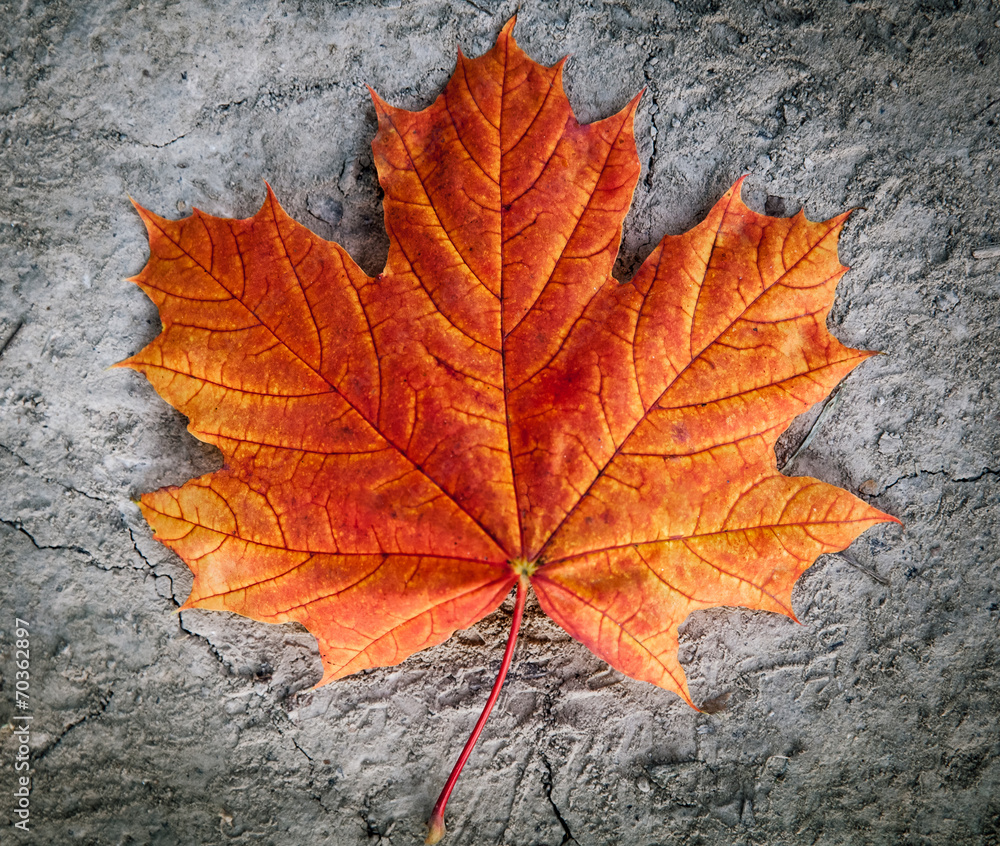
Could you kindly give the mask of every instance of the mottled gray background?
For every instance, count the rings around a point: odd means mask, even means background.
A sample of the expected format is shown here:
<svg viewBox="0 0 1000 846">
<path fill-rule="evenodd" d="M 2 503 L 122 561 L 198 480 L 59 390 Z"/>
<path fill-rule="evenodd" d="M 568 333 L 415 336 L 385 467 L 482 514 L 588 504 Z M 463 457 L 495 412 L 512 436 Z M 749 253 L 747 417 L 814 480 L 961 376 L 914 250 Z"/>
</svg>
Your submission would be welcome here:
<svg viewBox="0 0 1000 846">
<path fill-rule="evenodd" d="M 817 476 L 850 489 L 906 522 L 869 531 L 844 555 L 825 556 L 798 583 L 793 601 L 802 626 L 770 614 L 720 608 L 691 617 L 681 643 L 699 714 L 671 695 L 614 673 L 530 606 L 514 670 L 483 740 L 453 798 L 448 844 L 997 844 L 1000 840 L 998 609 L 1000 246 L 1000 5 L 980 0 L 896 3 L 775 0 L 751 4 L 713 0 L 524 0 L 515 35 L 532 56 L 549 64 L 568 52 L 567 90 L 581 120 L 603 118 L 646 87 L 637 127 L 643 171 L 617 271 L 624 279 L 663 234 L 690 228 L 741 173 L 750 174 L 743 195 L 756 210 L 823 218 L 855 206 L 840 249 L 848 265 L 829 324 L 845 344 L 886 351 L 849 377 L 787 472 Z M 457 43 L 471 56 L 487 50 L 516 4 L 510 0 L 339 2 L 104 0 L 100 2 L 0 2 L 0 551 L 0 837 L 4 844 L 410 844 L 423 839 L 423 822 L 484 700 L 502 651 L 511 605 L 435 650 L 313 691 L 320 667 L 310 635 L 211 612 L 174 613 L 191 585 L 185 566 L 152 539 L 131 498 L 218 467 L 219 460 L 137 374 L 106 368 L 139 349 L 159 331 L 155 307 L 123 278 L 140 271 L 148 254 L 143 229 L 126 195 L 165 215 L 184 216 L 194 205 L 217 215 L 248 216 L 262 203 L 266 178 L 292 215 L 346 246 L 370 274 L 379 270 L 387 248 L 369 145 L 376 125 L 365 82 L 395 104 L 418 109 L 433 100 L 452 70 Z M 32 835 L 12 830 L 13 618 L 31 621 Z M 784 458 L 817 420 L 816 412 L 792 427 Z"/>
</svg>

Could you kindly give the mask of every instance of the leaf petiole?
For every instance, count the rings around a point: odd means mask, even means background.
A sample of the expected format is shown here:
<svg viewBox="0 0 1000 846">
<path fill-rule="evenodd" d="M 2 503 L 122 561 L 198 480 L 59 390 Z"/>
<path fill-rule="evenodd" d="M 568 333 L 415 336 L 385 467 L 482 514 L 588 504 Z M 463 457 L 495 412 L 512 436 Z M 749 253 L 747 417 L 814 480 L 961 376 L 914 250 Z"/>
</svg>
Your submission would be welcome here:
<svg viewBox="0 0 1000 846">
<path fill-rule="evenodd" d="M 498 698 L 511 664 L 525 604 L 528 580 L 523 574 L 518 582 L 516 597 L 511 628 L 500 668 L 487 702 L 444 787 L 434 807 L 428 823 L 428 834 L 425 842 L 426 846 L 432 846 L 440 841 L 446 832 L 444 817 L 445 808 L 458 778 L 476 743 Z"/>
</svg>

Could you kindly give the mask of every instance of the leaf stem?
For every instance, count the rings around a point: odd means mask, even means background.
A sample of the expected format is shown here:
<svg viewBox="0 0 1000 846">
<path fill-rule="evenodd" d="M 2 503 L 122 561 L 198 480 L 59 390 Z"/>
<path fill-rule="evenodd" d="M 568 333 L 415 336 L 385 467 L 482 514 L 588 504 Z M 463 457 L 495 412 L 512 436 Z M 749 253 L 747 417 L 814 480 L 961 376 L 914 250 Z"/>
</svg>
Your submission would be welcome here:
<svg viewBox="0 0 1000 846">
<path fill-rule="evenodd" d="M 499 672 L 485 706 L 437 801 L 428 822 L 428 834 L 425 842 L 426 846 L 437 844 L 445 834 L 444 812 L 452 791 L 477 741 L 497 700 L 510 667 L 523 614 L 526 598 L 528 580 L 523 574 L 518 582 L 516 597 L 511 628 Z"/>
</svg>

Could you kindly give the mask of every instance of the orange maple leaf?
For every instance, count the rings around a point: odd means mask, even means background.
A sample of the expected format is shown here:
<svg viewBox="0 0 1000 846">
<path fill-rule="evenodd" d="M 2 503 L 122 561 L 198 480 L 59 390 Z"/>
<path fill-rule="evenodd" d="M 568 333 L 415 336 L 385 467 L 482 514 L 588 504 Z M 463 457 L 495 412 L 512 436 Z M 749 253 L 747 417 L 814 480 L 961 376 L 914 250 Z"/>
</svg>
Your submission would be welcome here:
<svg viewBox="0 0 1000 846">
<path fill-rule="evenodd" d="M 270 190 L 259 213 L 243 221 L 205 215 L 171 222 L 139 208 L 149 232 L 151 258 L 135 280 L 159 307 L 164 329 L 148 347 L 122 364 L 143 372 L 163 398 L 190 418 L 190 432 L 223 451 L 224 469 L 141 497 L 141 509 L 158 538 L 182 557 L 196 576 L 186 608 L 222 609 L 267 622 L 299 621 L 317 638 L 324 669 L 321 684 L 368 667 L 394 664 L 486 616 L 518 585 L 517 611 L 503 669 L 463 761 L 500 689 L 530 581 L 544 610 L 569 633 L 622 672 L 691 699 L 677 654 L 678 626 L 693 610 L 722 605 L 765 609 L 792 616 L 791 586 L 819 554 L 843 549 L 869 526 L 894 519 L 840 489 L 810 478 L 787 478 L 777 471 L 773 444 L 793 418 L 821 399 L 870 353 L 844 347 L 824 327 L 842 267 L 836 243 L 847 214 L 820 223 L 760 216 L 741 203 L 738 182 L 692 232 L 664 238 L 628 285 L 611 278 L 623 223 L 640 170 L 632 130 L 638 96 L 613 117 L 583 127 L 576 121 L 562 87 L 562 64 L 542 68 L 516 47 L 509 22 L 488 54 L 472 61 L 461 54 L 442 96 L 420 113 L 393 108 L 372 92 L 380 125 L 373 144 L 390 244 L 385 270 L 373 280 L 340 247 L 315 235 L 286 215 Z M 433 819 L 431 839 L 443 833 L 443 801 Z"/>
</svg>

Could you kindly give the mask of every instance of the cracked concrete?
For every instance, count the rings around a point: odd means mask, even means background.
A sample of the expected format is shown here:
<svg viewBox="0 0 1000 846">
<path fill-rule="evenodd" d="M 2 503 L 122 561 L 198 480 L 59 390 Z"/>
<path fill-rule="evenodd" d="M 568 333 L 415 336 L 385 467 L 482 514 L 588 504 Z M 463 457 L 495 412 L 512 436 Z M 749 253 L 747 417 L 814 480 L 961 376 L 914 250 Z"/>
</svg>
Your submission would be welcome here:
<svg viewBox="0 0 1000 846">
<path fill-rule="evenodd" d="M 106 710 L 114 693 L 109 692 L 106 696 L 99 696 L 98 707 L 75 719 L 63 728 L 60 734 L 52 739 L 44 746 L 32 750 L 32 759 L 35 764 L 40 764 L 52 751 L 56 749 L 66 736 L 78 727 L 92 719 L 99 718 Z"/>
<path fill-rule="evenodd" d="M 689 229 L 742 173 L 745 200 L 760 212 L 825 218 L 854 207 L 839 250 L 847 266 L 828 325 L 846 345 L 884 351 L 852 374 L 830 401 L 797 420 L 777 448 L 785 473 L 815 476 L 858 493 L 906 524 L 869 531 L 847 553 L 823 557 L 800 581 L 792 600 L 800 622 L 725 607 L 695 614 L 684 625 L 680 648 L 700 714 L 667 694 L 613 672 L 546 619 L 531 600 L 508 685 L 449 807 L 449 844 L 1000 844 L 1000 762 L 997 559 L 1000 488 L 1000 154 L 997 147 L 1000 10 L 984 3 L 919 0 L 905 4 L 769 0 L 761 4 L 688 0 L 522 2 L 516 36 L 533 57 L 548 64 L 570 53 L 565 85 L 581 121 L 604 118 L 645 87 L 636 127 L 643 170 L 615 274 L 626 279 L 663 234 Z M 0 3 L 0 550 L 0 824 L 3 843 L 413 844 L 484 700 L 503 647 L 513 601 L 469 631 L 400 665 L 311 689 L 320 676 L 314 641 L 304 630 L 179 608 L 192 584 L 186 568 L 152 538 L 132 500 L 141 493 L 216 469 L 219 460 L 137 374 L 108 369 L 156 336 L 157 311 L 125 278 L 140 270 L 147 254 L 143 229 L 126 196 L 161 214 L 249 215 L 261 204 L 265 178 L 292 215 L 345 246 L 368 273 L 378 273 L 387 249 L 370 146 L 376 120 L 364 84 L 399 106 L 420 109 L 440 93 L 460 44 L 469 56 L 485 51 L 517 4 L 512 0 L 303 3 L 170 0 Z M 32 836 L 11 829 L 14 619 L 31 622 Z"/>
<path fill-rule="evenodd" d="M 563 838 L 559 846 L 566 846 L 576 843 L 569 826 L 552 797 L 552 768 L 551 764 L 543 753 L 540 758 L 545 769 L 542 778 L 543 791 L 546 799 L 549 803 L 559 823 L 563 830 Z"/>
</svg>

